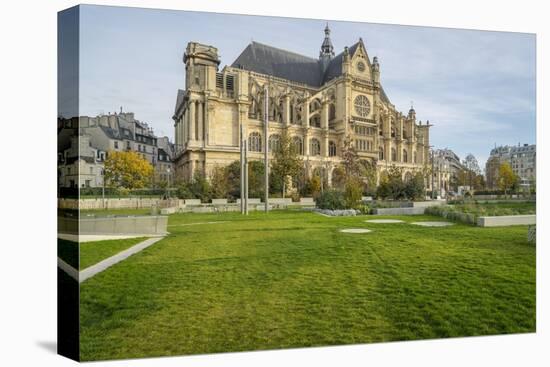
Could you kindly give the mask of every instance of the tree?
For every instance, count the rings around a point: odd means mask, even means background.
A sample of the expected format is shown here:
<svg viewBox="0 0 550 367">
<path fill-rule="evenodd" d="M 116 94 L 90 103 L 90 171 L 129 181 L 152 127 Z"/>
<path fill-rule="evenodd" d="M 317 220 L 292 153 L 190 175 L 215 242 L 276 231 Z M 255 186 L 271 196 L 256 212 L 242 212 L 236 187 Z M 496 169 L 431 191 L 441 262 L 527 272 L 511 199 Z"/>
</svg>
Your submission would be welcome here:
<svg viewBox="0 0 550 367">
<path fill-rule="evenodd" d="M 210 188 L 211 194 L 213 198 L 226 198 L 228 194 L 229 188 L 229 182 L 226 168 L 217 166 L 213 168 L 210 174 Z"/>
<path fill-rule="evenodd" d="M 504 161 L 499 167 L 499 171 L 498 184 L 500 189 L 504 191 L 504 192 L 506 198 L 508 190 L 516 186 L 519 180 L 518 176 L 514 173 L 509 163 Z"/>
<path fill-rule="evenodd" d="M 463 161 L 463 165 L 465 169 L 462 178 L 465 186 L 467 184 L 470 188 L 470 190 L 474 190 L 476 177 L 480 175 L 481 171 L 477 160 L 473 154 L 469 153 Z"/>
<path fill-rule="evenodd" d="M 360 170 L 360 174 L 364 179 L 364 183 L 366 183 L 366 188 L 369 192 L 370 195 L 375 191 L 376 185 L 377 171 L 375 162 L 371 160 L 360 160 L 361 167 Z"/>
<path fill-rule="evenodd" d="M 249 161 L 248 168 L 248 185 L 249 197 L 256 198 L 260 198 L 264 190 L 263 186 L 264 164 L 260 161 Z M 240 197 L 240 161 L 234 161 L 224 169 L 227 176 L 228 184 L 228 195 L 233 198 L 237 198 Z"/>
<path fill-rule="evenodd" d="M 285 198 L 287 179 L 288 175 L 293 178 L 299 174 L 303 166 L 303 163 L 296 150 L 287 130 L 283 130 L 280 136 L 278 148 L 273 151 L 273 159 L 271 163 L 271 170 L 273 183 L 275 187 L 280 187 L 282 190 L 282 197 Z"/>
<path fill-rule="evenodd" d="M 345 173 L 343 168 L 339 167 L 335 167 L 332 173 L 332 186 L 333 188 L 343 190 L 343 189 L 345 185 Z"/>
<path fill-rule="evenodd" d="M 351 140 L 348 136 L 344 141 L 342 152 L 342 163 L 346 180 L 350 177 L 355 176 L 360 176 L 362 169 L 358 154 L 353 145 Z"/>
<path fill-rule="evenodd" d="M 392 165 L 388 170 L 388 183 L 390 190 L 390 196 L 394 199 L 401 199 L 406 197 L 405 190 L 404 191 L 405 186 L 402 178 L 403 176 L 403 170 L 399 167 Z"/>
<path fill-rule="evenodd" d="M 357 177 L 352 177 L 347 180 L 345 185 L 344 196 L 346 208 L 356 208 L 362 197 L 363 189 L 363 182 Z"/>
<path fill-rule="evenodd" d="M 191 192 L 195 198 L 201 199 L 202 202 L 206 202 L 210 201 L 211 197 L 211 189 L 209 181 L 206 178 L 203 173 L 202 173 L 197 170 L 194 175 L 189 187 Z"/>
<path fill-rule="evenodd" d="M 126 152 L 110 151 L 108 154 L 104 164 L 105 170 L 105 179 L 107 186 L 112 188 L 137 189 L 146 187 L 146 185 L 150 183 L 153 173 L 153 166 L 138 153 L 130 151 Z"/>
<path fill-rule="evenodd" d="M 417 172 L 413 177 L 404 184 L 404 190 L 406 197 L 412 200 L 416 200 L 422 198 L 424 195 L 425 191 L 424 178 L 422 172 Z"/>
</svg>

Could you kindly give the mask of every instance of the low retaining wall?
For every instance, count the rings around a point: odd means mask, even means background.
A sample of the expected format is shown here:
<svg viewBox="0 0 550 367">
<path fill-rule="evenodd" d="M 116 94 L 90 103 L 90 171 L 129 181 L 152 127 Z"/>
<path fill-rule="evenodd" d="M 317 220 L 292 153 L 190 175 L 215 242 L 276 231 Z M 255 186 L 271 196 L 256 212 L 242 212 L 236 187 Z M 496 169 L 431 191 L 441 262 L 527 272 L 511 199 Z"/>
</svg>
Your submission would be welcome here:
<svg viewBox="0 0 550 367">
<path fill-rule="evenodd" d="M 477 225 L 483 227 L 511 226 L 514 225 L 532 225 L 536 224 L 536 215 L 514 215 L 510 216 L 502 216 L 482 217 L 478 217 L 477 221 Z"/>
<path fill-rule="evenodd" d="M 439 206 L 444 205 L 446 204 L 446 200 L 434 200 L 432 201 L 428 201 L 412 202 L 412 206 L 415 208 L 424 208 L 432 206 Z"/>
<path fill-rule="evenodd" d="M 163 200 L 158 198 L 153 199 L 151 198 L 107 198 L 104 200 L 101 198 L 96 198 L 92 199 L 58 199 L 58 208 L 63 209 L 78 209 L 82 210 L 103 209 L 143 209 L 155 207 L 165 207 L 182 206 L 185 201 L 176 198 Z"/>
<path fill-rule="evenodd" d="M 167 234 L 167 228 L 168 216 L 133 216 L 131 217 L 112 217 L 90 218 L 81 218 L 81 219 L 62 217 L 58 217 L 58 233 L 81 235 L 104 235 L 127 234 L 154 235 L 163 235 Z"/>
<path fill-rule="evenodd" d="M 404 208 L 376 208 L 372 210 L 372 213 L 376 215 L 415 215 L 424 214 L 426 208 L 424 207 L 406 207 Z"/>
</svg>

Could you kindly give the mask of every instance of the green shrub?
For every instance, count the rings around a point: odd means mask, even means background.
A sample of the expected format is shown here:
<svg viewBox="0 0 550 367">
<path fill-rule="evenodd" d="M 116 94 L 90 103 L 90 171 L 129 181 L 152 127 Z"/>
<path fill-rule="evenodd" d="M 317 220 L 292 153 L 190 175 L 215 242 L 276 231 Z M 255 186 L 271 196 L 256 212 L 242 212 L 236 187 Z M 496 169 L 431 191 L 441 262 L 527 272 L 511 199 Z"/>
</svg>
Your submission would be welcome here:
<svg viewBox="0 0 550 367">
<path fill-rule="evenodd" d="M 346 209 L 346 202 L 344 192 L 332 189 L 330 190 L 326 190 L 315 198 L 316 206 L 319 208 L 324 209 L 337 210 Z"/>
<path fill-rule="evenodd" d="M 359 205 L 362 197 L 363 189 L 363 184 L 359 179 L 351 178 L 346 182 L 345 187 L 344 196 L 346 208 L 350 209 L 355 208 Z"/>
</svg>

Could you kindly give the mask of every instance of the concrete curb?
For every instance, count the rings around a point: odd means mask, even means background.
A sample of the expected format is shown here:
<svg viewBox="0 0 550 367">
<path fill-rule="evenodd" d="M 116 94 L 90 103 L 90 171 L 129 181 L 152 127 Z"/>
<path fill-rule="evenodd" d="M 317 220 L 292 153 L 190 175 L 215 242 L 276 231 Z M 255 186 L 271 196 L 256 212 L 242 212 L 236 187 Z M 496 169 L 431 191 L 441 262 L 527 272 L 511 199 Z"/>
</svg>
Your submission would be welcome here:
<svg viewBox="0 0 550 367">
<path fill-rule="evenodd" d="M 90 278 L 112 266 L 141 251 L 159 241 L 165 237 L 157 237 L 148 239 L 136 245 L 102 261 L 83 270 L 79 274 L 79 284 Z"/>
<path fill-rule="evenodd" d="M 58 257 L 57 260 L 57 264 L 59 268 L 65 272 L 69 276 L 77 281 L 79 281 L 79 271 Z"/>
</svg>

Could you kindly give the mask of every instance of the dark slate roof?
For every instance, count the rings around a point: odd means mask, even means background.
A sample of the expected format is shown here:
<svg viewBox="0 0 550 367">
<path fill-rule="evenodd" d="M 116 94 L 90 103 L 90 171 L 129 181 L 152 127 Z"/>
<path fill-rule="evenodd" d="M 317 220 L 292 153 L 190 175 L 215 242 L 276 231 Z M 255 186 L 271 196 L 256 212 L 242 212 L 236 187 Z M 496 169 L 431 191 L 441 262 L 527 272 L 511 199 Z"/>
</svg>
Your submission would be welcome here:
<svg viewBox="0 0 550 367">
<path fill-rule="evenodd" d="M 100 127 L 103 131 L 109 138 L 114 139 L 120 140 L 121 139 L 120 135 L 118 131 L 106 126 L 102 125 L 100 125 Z"/>
<path fill-rule="evenodd" d="M 332 58 L 325 72 L 324 78 L 324 82 L 329 81 L 341 75 L 342 75 L 342 67 L 343 57 L 344 51 Z M 360 42 L 357 42 L 348 49 L 350 55 L 354 54 Z"/>
<path fill-rule="evenodd" d="M 240 68 L 297 82 L 306 84 L 313 87 L 319 87 L 329 81 L 342 75 L 342 64 L 344 51 L 332 58 L 324 74 L 322 73 L 321 64 L 318 59 L 315 59 L 295 53 L 252 41 L 232 64 L 231 67 Z M 359 41 L 348 48 L 349 55 L 353 55 L 362 41 Z M 176 111 L 183 96 L 184 91 L 178 89 L 178 98 L 176 104 Z M 390 102 L 383 88 L 381 86 L 381 97 L 384 102 L 389 103 Z"/>
<path fill-rule="evenodd" d="M 177 112 L 179 107 L 183 101 L 185 93 L 185 91 L 181 89 L 178 89 L 176 103 L 174 113 L 175 115 Z"/>
<path fill-rule="evenodd" d="M 312 58 L 252 41 L 238 57 L 231 66 L 235 68 L 240 68 L 301 83 L 316 87 L 320 86 L 322 82 L 321 67 L 317 59 Z"/>
</svg>

